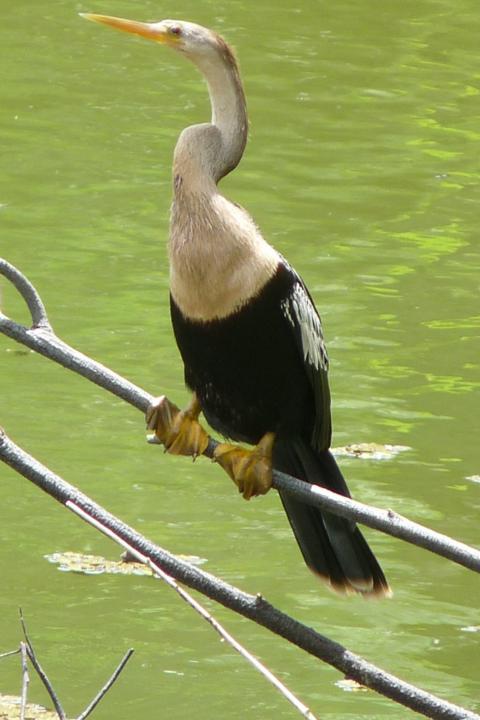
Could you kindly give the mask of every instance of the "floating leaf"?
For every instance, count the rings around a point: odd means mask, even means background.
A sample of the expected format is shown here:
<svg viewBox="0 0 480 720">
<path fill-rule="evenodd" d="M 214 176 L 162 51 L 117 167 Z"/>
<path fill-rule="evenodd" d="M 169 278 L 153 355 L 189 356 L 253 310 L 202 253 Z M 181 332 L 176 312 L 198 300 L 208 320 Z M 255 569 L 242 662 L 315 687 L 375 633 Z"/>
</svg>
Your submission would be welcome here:
<svg viewBox="0 0 480 720">
<path fill-rule="evenodd" d="M 336 686 L 347 692 L 363 692 L 368 691 L 368 688 L 354 680 L 349 678 L 345 678 L 334 683 Z"/>
<path fill-rule="evenodd" d="M 0 720 L 18 720 L 20 711 L 21 701 L 21 697 L 0 694 Z M 50 711 L 40 705 L 28 703 L 25 707 L 25 720 L 58 720 L 58 716 L 56 712 Z"/>
<path fill-rule="evenodd" d="M 89 555 L 69 551 L 65 552 L 58 552 L 45 556 L 48 561 L 59 566 L 59 570 L 66 572 L 75 572 L 88 575 L 99 574 L 145 575 L 153 575 L 152 570 L 147 566 L 141 563 L 135 561 L 131 562 L 127 562 L 123 560 L 108 560 L 100 556 Z M 192 564 L 199 565 L 203 564 L 206 560 L 195 556 L 176 556 Z"/>
<path fill-rule="evenodd" d="M 343 456 L 354 457 L 363 459 L 382 460 L 388 460 L 400 453 L 412 449 L 407 446 L 386 444 L 370 443 L 357 443 L 335 448 L 332 448 L 332 453 L 337 456 Z"/>
</svg>

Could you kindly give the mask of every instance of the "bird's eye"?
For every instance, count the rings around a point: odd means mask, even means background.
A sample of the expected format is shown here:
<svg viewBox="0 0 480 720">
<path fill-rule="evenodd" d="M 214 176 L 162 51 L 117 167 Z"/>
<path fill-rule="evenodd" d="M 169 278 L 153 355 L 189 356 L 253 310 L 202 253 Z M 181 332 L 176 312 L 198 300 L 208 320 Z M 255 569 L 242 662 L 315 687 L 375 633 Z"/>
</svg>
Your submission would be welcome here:
<svg viewBox="0 0 480 720">
<path fill-rule="evenodd" d="M 182 35 L 182 30 L 180 26 L 171 26 L 169 29 L 169 33 L 172 35 L 179 37 Z"/>
</svg>

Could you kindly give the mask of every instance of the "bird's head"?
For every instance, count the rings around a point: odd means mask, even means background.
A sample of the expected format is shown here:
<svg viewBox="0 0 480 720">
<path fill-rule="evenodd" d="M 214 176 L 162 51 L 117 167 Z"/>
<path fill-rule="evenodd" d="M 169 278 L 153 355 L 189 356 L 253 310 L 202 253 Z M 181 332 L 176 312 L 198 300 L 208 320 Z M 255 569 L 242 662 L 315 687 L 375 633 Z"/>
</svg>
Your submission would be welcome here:
<svg viewBox="0 0 480 720">
<path fill-rule="evenodd" d="M 192 22 L 173 20 L 165 20 L 153 23 L 148 23 L 104 15 L 80 13 L 82 17 L 156 42 L 172 48 L 194 63 L 207 80 L 212 107 L 212 123 L 194 126 L 181 135 L 177 144 L 176 157 L 198 158 L 197 168 L 205 172 L 207 166 L 210 176 L 217 181 L 237 166 L 241 158 L 246 144 L 248 125 L 245 98 L 237 64 L 233 51 L 221 36 L 207 28 Z"/>
<path fill-rule="evenodd" d="M 213 53 L 223 53 L 225 43 L 218 35 L 207 28 L 192 22 L 173 20 L 163 20 L 159 22 L 149 23 L 103 15 L 86 13 L 79 14 L 86 19 L 104 24 L 119 30 L 140 36 L 167 46 L 185 55 L 195 62 L 199 63 Z"/>
</svg>

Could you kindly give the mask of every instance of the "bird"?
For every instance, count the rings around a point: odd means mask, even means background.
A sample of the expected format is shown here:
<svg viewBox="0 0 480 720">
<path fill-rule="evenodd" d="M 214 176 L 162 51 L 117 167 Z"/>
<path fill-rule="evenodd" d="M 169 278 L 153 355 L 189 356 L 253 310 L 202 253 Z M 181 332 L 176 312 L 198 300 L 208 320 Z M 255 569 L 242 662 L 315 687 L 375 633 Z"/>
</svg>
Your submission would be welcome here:
<svg viewBox="0 0 480 720">
<path fill-rule="evenodd" d="M 205 452 L 209 436 L 199 421 L 201 412 L 210 426 L 226 440 L 215 448 L 214 459 L 223 467 L 246 499 L 266 493 L 271 486 L 273 469 L 350 498 L 349 488 L 330 449 L 332 432 L 328 370 L 329 364 L 320 317 L 305 283 L 289 263 L 267 242 L 247 210 L 222 195 L 217 184 L 238 166 L 247 144 L 248 122 L 245 93 L 235 52 L 219 34 L 196 23 L 171 19 L 151 23 L 82 12 L 84 18 L 163 44 L 194 64 L 206 80 L 211 106 L 211 121 L 185 127 L 180 134 L 173 155 L 173 195 L 169 229 L 170 306 L 173 331 L 184 366 L 185 383 L 192 393 L 190 404 L 182 411 L 162 395 L 147 411 L 147 423 L 156 441 L 164 444 L 169 453 L 196 456 Z M 346 595 L 391 596 L 390 587 L 376 558 L 355 522 L 308 505 L 282 490 L 279 495 L 306 565 L 335 591 Z"/>
</svg>

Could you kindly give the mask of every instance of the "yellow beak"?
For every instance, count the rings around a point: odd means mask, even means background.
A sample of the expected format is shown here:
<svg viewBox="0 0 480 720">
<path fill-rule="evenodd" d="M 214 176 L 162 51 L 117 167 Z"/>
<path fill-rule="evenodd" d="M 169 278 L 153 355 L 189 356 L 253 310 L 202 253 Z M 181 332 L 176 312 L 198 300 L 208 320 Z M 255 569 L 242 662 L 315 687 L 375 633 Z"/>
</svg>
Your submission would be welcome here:
<svg viewBox="0 0 480 720">
<path fill-rule="evenodd" d="M 155 41 L 175 45 L 177 40 L 176 36 L 168 31 L 168 29 L 162 22 L 154 23 L 147 23 L 116 17 L 97 14 L 85 13 L 79 13 L 81 17 L 91 21 L 101 23 L 125 32 L 131 33 Z"/>
</svg>

